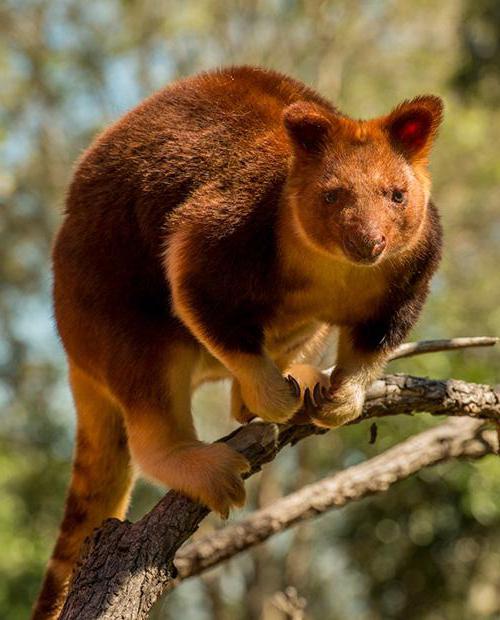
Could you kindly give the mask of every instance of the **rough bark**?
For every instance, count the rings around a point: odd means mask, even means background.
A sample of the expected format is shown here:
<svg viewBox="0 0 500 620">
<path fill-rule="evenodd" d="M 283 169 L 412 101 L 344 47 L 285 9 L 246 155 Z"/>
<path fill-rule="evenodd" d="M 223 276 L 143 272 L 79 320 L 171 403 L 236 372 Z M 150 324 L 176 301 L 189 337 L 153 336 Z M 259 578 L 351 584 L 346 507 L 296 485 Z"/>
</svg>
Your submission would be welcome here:
<svg viewBox="0 0 500 620">
<path fill-rule="evenodd" d="M 179 581 L 198 574 L 298 523 L 372 494 L 384 492 L 393 484 L 424 468 L 456 457 L 478 458 L 498 451 L 498 440 L 495 432 L 485 430 L 483 421 L 469 419 L 452 419 L 438 426 L 414 436 L 377 456 L 303 488 L 254 513 L 247 518 L 226 527 L 180 549 L 175 558 L 175 564 L 179 572 Z"/>
<path fill-rule="evenodd" d="M 451 379 L 442 381 L 406 375 L 388 375 L 383 378 L 374 382 L 368 392 L 362 416 L 355 423 L 371 418 L 404 413 L 409 414 L 420 412 L 426 412 L 435 415 L 460 416 L 468 416 L 484 419 L 500 420 L 500 389 L 485 385 L 477 384 Z"/>
<path fill-rule="evenodd" d="M 172 563 L 177 550 L 195 531 L 208 510 L 171 490 L 153 510 L 135 524 L 110 519 L 98 530 L 86 545 L 60 618 L 64 620 L 116 619 L 131 620 L 146 618 L 154 602 L 173 582 L 176 571 Z M 369 418 L 421 411 L 454 416 L 470 416 L 483 419 L 500 420 L 500 394 L 491 387 L 454 380 L 438 381 L 401 375 L 389 375 L 374 383 L 369 392 L 362 416 L 357 422 Z M 239 428 L 230 435 L 222 439 L 246 456 L 252 465 L 251 475 L 276 456 L 282 448 L 313 434 L 320 434 L 326 432 L 311 425 L 277 425 L 258 422 Z"/>
</svg>

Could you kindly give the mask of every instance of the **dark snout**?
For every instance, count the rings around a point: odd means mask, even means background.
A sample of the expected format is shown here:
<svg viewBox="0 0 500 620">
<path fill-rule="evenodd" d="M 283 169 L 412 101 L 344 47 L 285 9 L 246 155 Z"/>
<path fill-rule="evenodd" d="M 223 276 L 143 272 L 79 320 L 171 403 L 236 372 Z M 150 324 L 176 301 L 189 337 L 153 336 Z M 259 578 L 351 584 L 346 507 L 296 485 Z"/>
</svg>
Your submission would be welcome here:
<svg viewBox="0 0 500 620">
<path fill-rule="evenodd" d="M 343 237 L 343 242 L 344 250 L 349 257 L 356 262 L 367 264 L 375 263 L 382 254 L 386 246 L 386 239 L 384 235 L 379 233 L 370 233 L 360 230 L 350 230 L 345 233 Z"/>
</svg>

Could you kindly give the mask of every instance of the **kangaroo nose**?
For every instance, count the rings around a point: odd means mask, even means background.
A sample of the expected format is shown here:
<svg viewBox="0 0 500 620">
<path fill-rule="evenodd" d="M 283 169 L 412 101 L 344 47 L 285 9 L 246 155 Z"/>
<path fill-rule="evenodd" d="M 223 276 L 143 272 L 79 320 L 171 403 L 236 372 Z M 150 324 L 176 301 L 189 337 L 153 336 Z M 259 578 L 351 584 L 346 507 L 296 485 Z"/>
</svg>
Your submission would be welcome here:
<svg viewBox="0 0 500 620">
<path fill-rule="evenodd" d="M 347 251 L 355 260 L 363 262 L 374 262 L 383 252 L 386 246 L 386 239 L 384 235 L 374 237 L 356 236 L 349 236 L 344 239 L 344 246 Z"/>
<path fill-rule="evenodd" d="M 384 250 L 386 246 L 386 239 L 384 235 L 382 235 L 377 238 L 372 240 L 367 247 L 371 246 L 370 257 L 374 259 L 378 258 Z"/>
</svg>

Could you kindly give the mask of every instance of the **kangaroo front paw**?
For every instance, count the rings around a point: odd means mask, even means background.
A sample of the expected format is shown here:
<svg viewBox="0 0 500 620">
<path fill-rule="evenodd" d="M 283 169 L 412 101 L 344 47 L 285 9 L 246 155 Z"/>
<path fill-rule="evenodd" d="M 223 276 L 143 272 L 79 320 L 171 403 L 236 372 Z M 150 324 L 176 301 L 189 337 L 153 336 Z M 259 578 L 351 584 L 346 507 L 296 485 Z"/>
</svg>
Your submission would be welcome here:
<svg viewBox="0 0 500 620">
<path fill-rule="evenodd" d="M 293 419 L 294 423 L 311 422 L 318 408 L 328 402 L 331 396 L 331 389 L 329 376 L 323 373 L 318 369 L 313 366 L 305 364 L 295 364 L 288 368 L 287 372 L 288 374 L 287 379 L 294 388 L 295 392 L 302 402 L 302 409 Z"/>
<path fill-rule="evenodd" d="M 354 382 L 347 382 L 336 388 L 331 388 L 327 398 L 319 411 L 314 412 L 311 416 L 313 423 L 319 426 L 329 428 L 335 428 L 343 425 L 359 417 L 362 412 L 365 396 L 365 391 L 364 387 Z"/>
<path fill-rule="evenodd" d="M 267 377 L 264 380 L 253 383 L 240 385 L 242 399 L 244 406 L 240 411 L 238 418 L 249 419 L 256 416 L 270 422 L 283 423 L 289 420 L 300 407 L 301 403 L 300 398 L 292 382 L 286 379 L 279 374 L 275 376 Z M 241 414 L 245 407 L 252 413 L 245 414 Z"/>
</svg>

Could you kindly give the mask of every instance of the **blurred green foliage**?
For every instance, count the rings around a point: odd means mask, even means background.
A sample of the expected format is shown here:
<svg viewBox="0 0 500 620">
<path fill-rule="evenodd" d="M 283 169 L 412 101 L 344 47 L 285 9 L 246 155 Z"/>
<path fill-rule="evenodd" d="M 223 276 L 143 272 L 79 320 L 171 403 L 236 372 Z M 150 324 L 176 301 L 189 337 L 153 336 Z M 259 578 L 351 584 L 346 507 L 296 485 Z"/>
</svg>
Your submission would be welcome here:
<svg viewBox="0 0 500 620">
<path fill-rule="evenodd" d="M 0 617 L 15 620 L 26 618 L 57 530 L 69 468 L 74 421 L 66 385 L 64 362 L 51 317 L 49 253 L 73 162 L 97 131 L 155 89 L 177 77 L 222 64 L 260 64 L 292 74 L 314 86 L 353 116 L 373 116 L 385 112 L 400 100 L 428 91 L 445 97 L 447 117 L 433 156 L 434 197 L 441 210 L 446 233 L 445 258 L 415 337 L 437 337 L 499 334 L 500 196 L 500 110 L 500 4 L 494 0 L 425 0 L 418 2 L 387 0 L 240 0 L 156 1 L 152 0 L 3 0 L 0 9 L 0 342 Z M 309 618 L 378 620 L 395 618 L 435 620 L 500 618 L 500 461 L 490 456 L 479 463 L 451 463 L 419 474 L 387 492 L 284 534 L 202 578 L 188 582 L 155 609 L 155 618 L 280 619 L 269 600 L 276 591 L 293 584 L 308 600 Z M 310 440 L 287 452 L 250 484 L 249 511 L 334 470 L 363 460 L 437 420 L 422 416 L 381 421 L 377 445 L 368 446 L 368 427 L 361 425 Z M 426 356 L 393 364 L 393 370 L 490 383 L 498 382 L 499 351 L 482 350 Z M 203 437 L 213 439 L 227 430 L 227 385 L 212 385 L 202 389 L 195 402 Z M 141 484 L 136 493 L 130 515 L 135 518 L 149 508 L 161 492 Z M 202 526 L 202 533 L 220 525 L 211 518 Z"/>
</svg>

